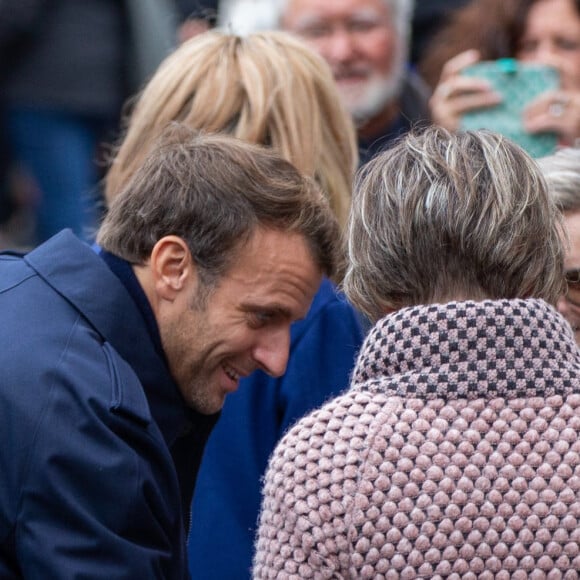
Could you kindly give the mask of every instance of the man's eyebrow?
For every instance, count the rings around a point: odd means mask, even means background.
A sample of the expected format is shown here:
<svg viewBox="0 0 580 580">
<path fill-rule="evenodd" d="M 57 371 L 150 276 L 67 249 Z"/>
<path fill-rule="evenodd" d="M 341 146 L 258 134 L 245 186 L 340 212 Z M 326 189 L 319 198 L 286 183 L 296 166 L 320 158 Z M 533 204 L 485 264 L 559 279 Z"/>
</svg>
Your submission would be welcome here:
<svg viewBox="0 0 580 580">
<path fill-rule="evenodd" d="M 241 305 L 242 310 L 249 312 L 266 312 L 272 314 L 279 315 L 286 318 L 292 318 L 293 314 L 290 309 L 280 304 L 275 303 L 271 304 L 261 305 L 250 303 L 246 303 Z"/>
<path fill-rule="evenodd" d="M 327 22 L 319 16 L 307 14 L 304 14 L 297 17 L 294 23 L 294 27 L 299 28 L 308 28 L 314 26 L 318 26 Z"/>
<path fill-rule="evenodd" d="M 317 26 L 330 24 L 333 20 L 314 14 L 306 13 L 304 14 L 298 15 L 293 25 L 298 28 L 307 28 L 313 26 Z M 350 21 L 355 21 L 360 19 L 371 20 L 380 20 L 382 15 L 380 11 L 372 7 L 365 7 L 358 9 L 351 14 L 348 19 Z"/>
</svg>

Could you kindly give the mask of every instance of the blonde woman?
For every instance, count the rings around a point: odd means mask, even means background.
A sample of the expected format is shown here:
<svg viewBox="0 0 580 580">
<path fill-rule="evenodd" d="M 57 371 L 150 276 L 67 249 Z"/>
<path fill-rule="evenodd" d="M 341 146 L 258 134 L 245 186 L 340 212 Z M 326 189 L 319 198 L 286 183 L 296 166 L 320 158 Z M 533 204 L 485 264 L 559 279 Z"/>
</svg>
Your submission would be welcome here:
<svg viewBox="0 0 580 580">
<path fill-rule="evenodd" d="M 315 179 L 326 193 L 341 224 L 345 224 L 350 205 L 351 183 L 357 160 L 356 136 L 350 116 L 343 108 L 330 70 L 323 60 L 298 40 L 282 32 L 266 32 L 243 37 L 212 31 L 196 37 L 182 45 L 161 65 L 136 102 L 124 136 L 106 179 L 106 195 L 109 200 L 120 192 L 153 141 L 166 125 L 176 120 L 206 132 L 225 132 L 242 139 L 274 148 L 305 174 Z M 293 327 L 290 356 L 286 374 L 275 380 L 260 372 L 241 381 L 240 390 L 228 397 L 219 422 L 210 439 L 198 479 L 193 506 L 190 551 L 191 568 L 195 578 L 243 578 L 249 576 L 255 527 L 260 503 L 260 480 L 276 442 L 292 423 L 312 408 L 347 387 L 349 374 L 362 338 L 357 314 L 345 300 L 337 294 L 331 282 L 325 279 L 320 288 L 307 318 Z"/>
<path fill-rule="evenodd" d="M 357 152 L 355 132 L 349 116 L 342 107 L 331 72 L 322 60 L 297 40 L 281 32 L 270 32 L 243 37 L 212 31 L 186 42 L 163 63 L 142 93 L 129 120 L 125 136 L 106 178 L 106 195 L 109 200 L 118 193 L 150 147 L 152 142 L 168 123 L 178 120 L 194 128 L 208 132 L 226 132 L 244 140 L 273 147 L 305 174 L 313 176 L 327 193 L 339 219 L 344 225 L 350 202 L 352 176 L 357 164 Z"/>
</svg>

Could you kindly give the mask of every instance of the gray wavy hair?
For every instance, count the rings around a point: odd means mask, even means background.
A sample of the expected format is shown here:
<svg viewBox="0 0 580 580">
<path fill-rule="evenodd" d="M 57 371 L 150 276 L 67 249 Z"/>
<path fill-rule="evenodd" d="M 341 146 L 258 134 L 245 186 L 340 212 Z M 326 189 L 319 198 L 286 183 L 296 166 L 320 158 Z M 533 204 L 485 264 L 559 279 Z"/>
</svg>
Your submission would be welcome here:
<svg viewBox="0 0 580 580">
<path fill-rule="evenodd" d="M 548 188 L 560 210 L 564 212 L 576 212 L 580 211 L 580 148 L 569 147 L 561 149 L 553 155 L 541 158 L 537 160 L 548 185 Z"/>
<path fill-rule="evenodd" d="M 246 34 L 263 30 L 280 28 L 283 15 L 289 0 L 221 0 L 218 21 L 218 26 L 240 34 Z M 415 0 L 383 0 L 389 7 L 393 16 L 397 33 L 405 46 L 409 43 L 411 31 L 411 22 Z"/>
<path fill-rule="evenodd" d="M 542 298 L 554 305 L 563 288 L 563 256 L 561 215 L 548 192 L 545 181 L 536 163 L 519 147 L 502 136 L 487 131 L 451 133 L 439 127 L 431 127 L 422 132 L 412 132 L 363 167 L 357 175 L 352 210 L 348 227 L 348 246 L 349 262 L 343 287 L 351 301 L 374 321 L 391 311 L 405 306 L 465 299 Z"/>
</svg>

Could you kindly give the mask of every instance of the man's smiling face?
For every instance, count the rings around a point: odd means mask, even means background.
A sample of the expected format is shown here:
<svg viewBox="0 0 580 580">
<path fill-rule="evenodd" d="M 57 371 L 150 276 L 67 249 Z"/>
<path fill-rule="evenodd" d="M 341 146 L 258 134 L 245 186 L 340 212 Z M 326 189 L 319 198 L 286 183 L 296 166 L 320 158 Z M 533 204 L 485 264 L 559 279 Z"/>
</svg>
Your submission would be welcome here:
<svg viewBox="0 0 580 580">
<path fill-rule="evenodd" d="M 247 243 L 242 247 L 232 265 L 205 297 L 200 299 L 200 286 L 199 275 L 172 303 L 158 319 L 163 346 L 171 371 L 188 405 L 203 413 L 209 414 L 219 411 L 223 405 L 226 394 L 237 390 L 239 379 L 259 368 L 272 376 L 280 376 L 285 372 L 289 351 L 291 323 L 306 316 L 311 303 L 321 281 L 321 272 L 314 260 L 305 239 L 299 235 L 259 227 Z"/>
</svg>

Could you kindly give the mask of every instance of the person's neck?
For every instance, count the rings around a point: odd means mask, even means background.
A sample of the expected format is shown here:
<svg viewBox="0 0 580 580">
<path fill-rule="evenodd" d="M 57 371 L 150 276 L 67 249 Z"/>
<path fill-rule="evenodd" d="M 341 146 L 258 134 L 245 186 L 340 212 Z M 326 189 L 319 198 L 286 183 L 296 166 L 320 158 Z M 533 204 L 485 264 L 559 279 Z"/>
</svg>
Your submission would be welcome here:
<svg viewBox="0 0 580 580">
<path fill-rule="evenodd" d="M 384 132 L 385 128 L 393 124 L 399 112 L 399 107 L 398 100 L 395 99 L 389 103 L 375 116 L 357 125 L 357 132 L 359 139 L 366 141 L 381 135 Z"/>
</svg>

